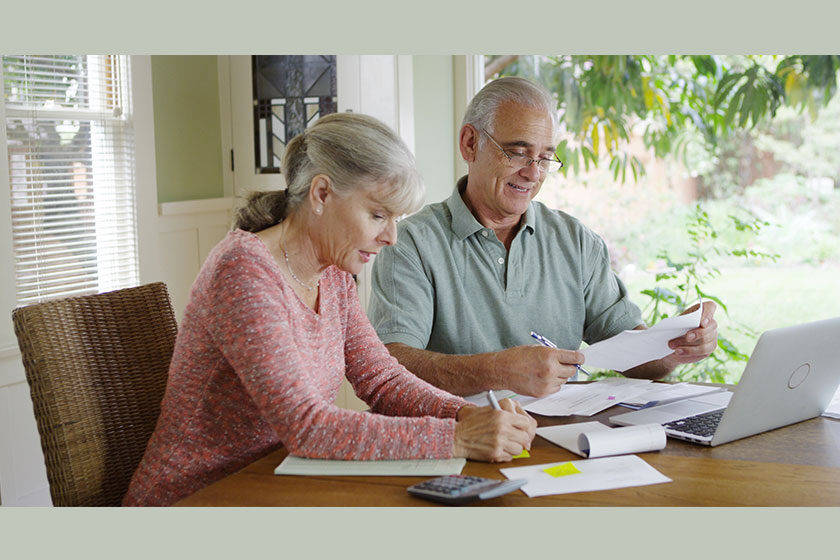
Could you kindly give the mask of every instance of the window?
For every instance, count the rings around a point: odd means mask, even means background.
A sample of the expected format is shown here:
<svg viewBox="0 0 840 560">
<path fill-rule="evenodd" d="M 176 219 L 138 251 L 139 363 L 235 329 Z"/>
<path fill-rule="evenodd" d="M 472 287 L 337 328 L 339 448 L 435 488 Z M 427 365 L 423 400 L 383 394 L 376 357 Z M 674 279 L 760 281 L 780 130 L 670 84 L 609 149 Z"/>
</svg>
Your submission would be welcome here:
<svg viewBox="0 0 840 560">
<path fill-rule="evenodd" d="M 280 166 L 286 143 L 313 124 L 320 116 L 337 111 L 336 57 L 319 55 L 308 56 L 294 55 L 252 56 L 252 63 L 256 167 L 259 173 L 280 173 Z"/>
<path fill-rule="evenodd" d="M 128 56 L 21 56 L 3 55 L 2 60 L 2 80 L 9 176 L 11 214 L 17 303 L 26 304 L 56 297 L 101 292 L 139 284 L 135 197 L 135 155 L 129 65 Z"/>
</svg>

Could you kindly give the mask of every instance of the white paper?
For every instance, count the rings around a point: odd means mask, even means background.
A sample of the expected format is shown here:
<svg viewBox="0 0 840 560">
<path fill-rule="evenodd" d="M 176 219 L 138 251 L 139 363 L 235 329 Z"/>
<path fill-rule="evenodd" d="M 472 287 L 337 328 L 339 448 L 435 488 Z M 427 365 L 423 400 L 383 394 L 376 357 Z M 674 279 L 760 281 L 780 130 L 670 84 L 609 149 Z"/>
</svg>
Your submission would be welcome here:
<svg viewBox="0 0 840 560">
<path fill-rule="evenodd" d="M 529 481 L 520 489 L 529 497 L 611 489 L 671 482 L 671 479 L 662 474 L 636 455 L 623 455 L 621 456 L 582 460 L 570 462 L 580 473 L 557 477 L 550 475 L 543 470 L 563 463 L 564 462 L 500 469 L 501 473 L 509 479 L 525 478 Z"/>
<path fill-rule="evenodd" d="M 723 391 L 725 387 L 715 386 L 697 385 L 685 383 L 665 384 L 667 383 L 653 383 L 647 387 L 645 392 L 633 398 L 633 400 L 620 403 L 631 408 L 647 407 L 665 404 L 679 400 L 696 397 L 705 394 Z"/>
<path fill-rule="evenodd" d="M 315 475 L 338 476 L 438 476 L 454 474 L 460 474 L 467 460 L 463 458 L 459 458 L 436 460 L 400 460 L 354 461 L 310 459 L 289 455 L 274 470 L 275 475 Z"/>
<path fill-rule="evenodd" d="M 580 350 L 585 356 L 584 366 L 594 368 L 615 370 L 621 372 L 641 364 L 667 356 L 674 351 L 668 347 L 668 342 L 699 326 L 702 315 L 702 301 L 697 310 L 688 314 L 666 318 L 646 330 L 626 330 L 611 338 L 596 343 Z"/>
<path fill-rule="evenodd" d="M 527 411 L 547 416 L 581 415 L 590 416 L 625 400 L 629 400 L 644 392 L 652 380 L 642 379 L 620 378 L 610 378 L 605 380 L 584 384 L 566 384 L 560 390 L 549 396 L 523 404 L 523 408 Z"/>
<path fill-rule="evenodd" d="M 487 398 L 487 391 L 465 397 L 464 399 L 479 406 L 491 406 Z M 517 399 L 518 395 L 512 391 L 508 390 L 494 390 L 494 393 L 498 401 L 506 398 Z"/>
<path fill-rule="evenodd" d="M 840 386 L 838 388 L 833 397 L 833 398 L 825 412 L 821 415 L 828 417 L 836 418 L 840 419 Z"/>
<path fill-rule="evenodd" d="M 663 426 L 659 424 L 650 424 L 617 428 L 611 428 L 599 422 L 587 422 L 558 426 L 538 427 L 535 433 L 551 442 L 584 457 L 592 458 L 624 454 L 662 450 L 666 445 L 667 438 Z"/>
</svg>

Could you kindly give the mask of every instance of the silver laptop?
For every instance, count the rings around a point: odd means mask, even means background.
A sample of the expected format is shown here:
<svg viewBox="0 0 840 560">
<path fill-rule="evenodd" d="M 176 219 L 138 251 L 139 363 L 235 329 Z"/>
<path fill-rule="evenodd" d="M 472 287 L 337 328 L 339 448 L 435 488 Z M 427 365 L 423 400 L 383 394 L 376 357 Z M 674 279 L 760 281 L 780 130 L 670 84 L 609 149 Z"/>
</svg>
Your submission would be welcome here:
<svg viewBox="0 0 840 560">
<path fill-rule="evenodd" d="M 840 383 L 840 317 L 766 331 L 761 335 L 738 385 L 731 391 L 716 393 L 610 417 L 610 422 L 621 426 L 654 423 L 662 424 L 669 436 L 701 444 L 714 446 L 819 416 L 825 411 Z"/>
</svg>

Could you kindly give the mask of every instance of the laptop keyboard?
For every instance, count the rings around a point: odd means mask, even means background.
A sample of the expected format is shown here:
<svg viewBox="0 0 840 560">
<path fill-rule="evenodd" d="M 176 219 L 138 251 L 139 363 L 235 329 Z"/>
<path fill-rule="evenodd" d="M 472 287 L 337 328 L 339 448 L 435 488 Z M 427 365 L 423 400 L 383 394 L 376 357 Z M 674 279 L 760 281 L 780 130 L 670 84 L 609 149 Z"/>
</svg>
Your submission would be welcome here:
<svg viewBox="0 0 840 560">
<path fill-rule="evenodd" d="M 715 432 L 725 410 L 726 409 L 689 417 L 664 424 L 664 428 L 703 437 L 711 437 Z"/>
</svg>

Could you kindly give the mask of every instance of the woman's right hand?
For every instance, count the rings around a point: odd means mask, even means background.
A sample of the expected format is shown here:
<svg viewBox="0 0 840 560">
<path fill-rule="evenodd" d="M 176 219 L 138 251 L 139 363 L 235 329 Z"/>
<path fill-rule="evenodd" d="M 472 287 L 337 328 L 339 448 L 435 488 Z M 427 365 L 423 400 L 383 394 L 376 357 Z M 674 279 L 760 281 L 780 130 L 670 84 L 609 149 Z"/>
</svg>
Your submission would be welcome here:
<svg viewBox="0 0 840 560">
<path fill-rule="evenodd" d="M 516 402 L 509 399 L 504 399 L 499 403 L 502 410 L 496 410 L 490 407 L 465 406 L 458 411 L 454 442 L 454 456 L 490 462 L 506 462 L 521 453 L 523 449 L 530 449 L 535 433 L 536 421 L 525 412 Z"/>
</svg>

